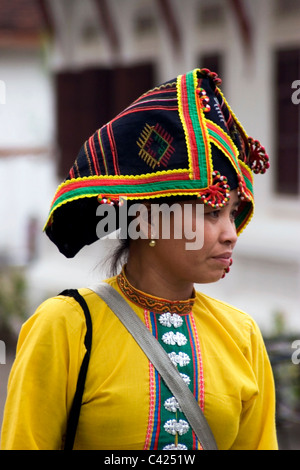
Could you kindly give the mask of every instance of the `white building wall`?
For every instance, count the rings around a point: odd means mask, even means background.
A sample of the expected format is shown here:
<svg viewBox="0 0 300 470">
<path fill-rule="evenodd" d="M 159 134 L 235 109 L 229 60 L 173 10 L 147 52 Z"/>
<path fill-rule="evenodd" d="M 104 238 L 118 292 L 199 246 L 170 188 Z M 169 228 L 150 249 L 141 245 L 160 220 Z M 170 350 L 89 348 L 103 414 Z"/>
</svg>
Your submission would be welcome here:
<svg viewBox="0 0 300 470">
<path fill-rule="evenodd" d="M 0 239 L 0 255 L 8 258 L 16 264 L 27 262 L 27 241 L 28 226 L 30 219 L 40 220 L 48 212 L 45 208 L 49 202 L 49 193 L 53 188 L 54 171 L 53 150 L 52 146 L 54 141 L 54 103 L 51 76 L 46 66 L 41 59 L 41 50 L 26 50 L 20 51 L 0 51 L 0 78 L 5 84 L 6 95 L 4 104 L 0 104 L 0 150 L 1 154 L 0 163 L 0 218 L 1 222 Z"/>
</svg>

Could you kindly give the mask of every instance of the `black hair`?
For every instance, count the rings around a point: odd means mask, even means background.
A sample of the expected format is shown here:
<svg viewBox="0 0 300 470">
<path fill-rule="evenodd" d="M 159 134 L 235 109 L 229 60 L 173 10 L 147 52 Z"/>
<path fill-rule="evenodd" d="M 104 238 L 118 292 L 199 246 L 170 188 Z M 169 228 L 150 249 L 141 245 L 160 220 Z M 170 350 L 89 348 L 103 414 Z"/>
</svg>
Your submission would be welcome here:
<svg viewBox="0 0 300 470">
<path fill-rule="evenodd" d="M 109 260 L 110 264 L 109 269 L 109 274 L 110 276 L 114 276 L 118 274 L 120 270 L 121 267 L 127 262 L 129 254 L 130 240 L 128 236 L 127 238 L 121 239 L 119 241 L 117 248 L 113 251 L 112 255 Z"/>
</svg>

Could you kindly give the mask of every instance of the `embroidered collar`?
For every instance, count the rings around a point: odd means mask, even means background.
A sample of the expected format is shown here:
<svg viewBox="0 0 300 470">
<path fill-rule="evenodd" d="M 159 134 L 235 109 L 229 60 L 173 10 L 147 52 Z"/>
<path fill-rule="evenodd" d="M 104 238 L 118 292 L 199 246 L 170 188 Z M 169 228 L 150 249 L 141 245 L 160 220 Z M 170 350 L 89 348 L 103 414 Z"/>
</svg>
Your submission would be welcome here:
<svg viewBox="0 0 300 470">
<path fill-rule="evenodd" d="M 129 282 L 126 276 L 123 268 L 121 273 L 117 277 L 118 285 L 124 295 L 131 301 L 140 307 L 156 313 L 168 313 L 166 312 L 176 313 L 180 315 L 185 315 L 190 313 L 192 309 L 195 299 L 195 292 L 193 292 L 193 297 L 187 300 L 181 301 L 173 301 L 153 296 L 149 294 L 143 292 L 133 287 Z"/>
</svg>

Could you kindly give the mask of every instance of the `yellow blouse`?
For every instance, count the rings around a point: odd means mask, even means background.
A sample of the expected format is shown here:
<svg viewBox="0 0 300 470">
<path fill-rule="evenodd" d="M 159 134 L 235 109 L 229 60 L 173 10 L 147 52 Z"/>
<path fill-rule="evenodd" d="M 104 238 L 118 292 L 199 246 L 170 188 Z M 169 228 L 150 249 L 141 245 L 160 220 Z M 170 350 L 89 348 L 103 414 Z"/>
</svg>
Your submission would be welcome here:
<svg viewBox="0 0 300 470">
<path fill-rule="evenodd" d="M 163 345 L 193 391 L 214 433 L 219 449 L 239 449 L 244 450 L 277 449 L 274 388 L 272 372 L 260 332 L 255 322 L 246 314 L 226 304 L 199 293 L 194 298 L 184 302 L 172 302 L 145 294 L 133 288 L 123 274 L 106 281 L 124 296 L 136 313 Z M 88 289 L 79 289 L 90 309 L 93 325 L 92 350 L 74 449 L 130 450 L 155 449 L 201 449 L 200 445 L 175 400 L 135 341 L 113 313 L 95 293 Z M 1 438 L 1 449 L 60 449 L 64 440 L 67 418 L 75 391 L 80 366 L 85 353 L 84 340 L 86 328 L 84 315 L 79 305 L 73 298 L 58 296 L 44 302 L 22 327 L 19 338 L 16 358 L 10 375 Z"/>
</svg>

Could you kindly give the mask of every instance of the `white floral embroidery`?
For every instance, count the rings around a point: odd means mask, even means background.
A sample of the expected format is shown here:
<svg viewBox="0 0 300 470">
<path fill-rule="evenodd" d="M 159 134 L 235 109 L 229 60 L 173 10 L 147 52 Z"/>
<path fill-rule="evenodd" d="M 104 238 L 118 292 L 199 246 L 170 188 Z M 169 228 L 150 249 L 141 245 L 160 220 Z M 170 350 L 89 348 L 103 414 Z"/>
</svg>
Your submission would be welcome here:
<svg viewBox="0 0 300 470">
<path fill-rule="evenodd" d="M 164 426 L 165 431 L 169 433 L 170 434 L 175 435 L 177 434 L 182 435 L 188 432 L 189 428 L 189 423 L 188 425 L 187 421 L 180 419 L 178 422 L 176 419 L 172 419 L 167 421 Z"/>
<path fill-rule="evenodd" d="M 173 326 L 176 328 L 182 326 L 183 320 L 178 314 L 172 314 L 169 312 L 160 314 L 159 321 L 163 326 L 169 327 Z"/>
<path fill-rule="evenodd" d="M 181 444 L 178 443 L 177 446 L 174 444 L 167 445 L 162 449 L 165 450 L 188 450 L 188 449 L 185 445 Z"/>
<path fill-rule="evenodd" d="M 174 352 L 172 352 L 167 355 L 171 358 L 170 359 L 175 366 L 179 365 L 182 367 L 187 365 L 188 363 L 189 365 L 190 360 L 189 356 L 186 353 L 180 352 L 177 354 Z"/>
<path fill-rule="evenodd" d="M 175 397 L 171 397 L 166 400 L 165 399 L 164 406 L 168 411 L 172 412 L 176 412 L 177 410 L 182 411 Z"/>
<path fill-rule="evenodd" d="M 178 344 L 178 346 L 182 346 L 186 344 L 188 340 L 187 339 L 185 335 L 179 332 L 174 333 L 174 332 L 171 331 L 166 333 L 162 336 L 162 339 L 165 344 L 172 345 Z"/>
<path fill-rule="evenodd" d="M 184 381 L 187 385 L 190 385 L 191 380 L 189 376 L 185 374 L 181 373 L 180 374 L 181 376 Z"/>
</svg>

